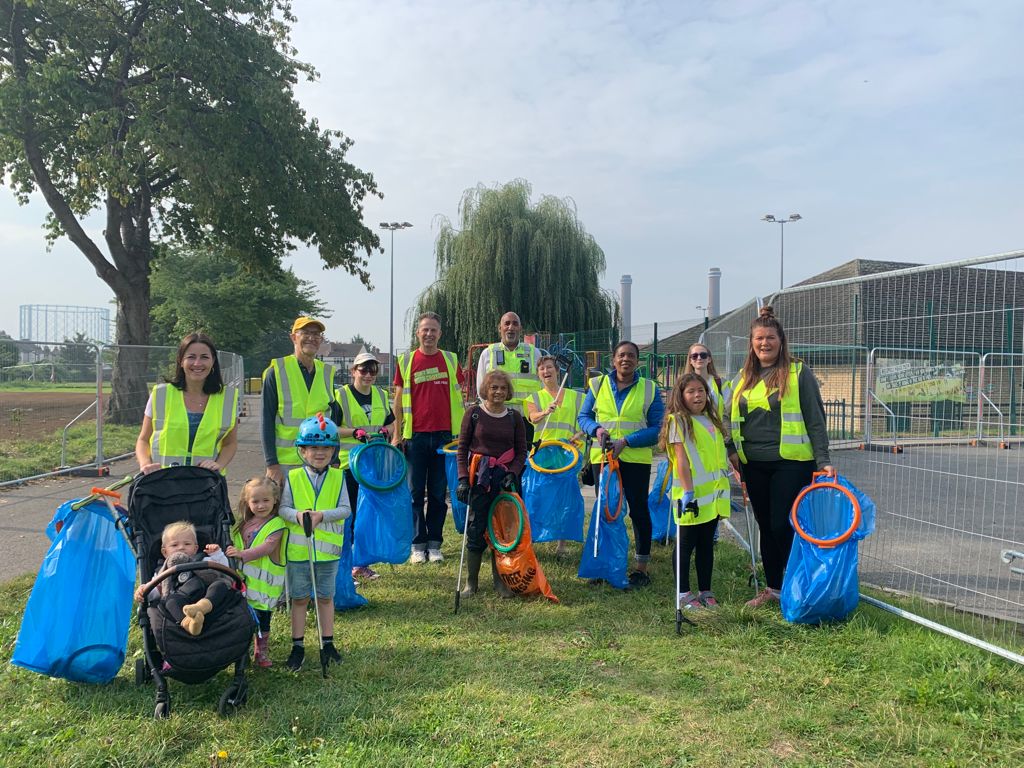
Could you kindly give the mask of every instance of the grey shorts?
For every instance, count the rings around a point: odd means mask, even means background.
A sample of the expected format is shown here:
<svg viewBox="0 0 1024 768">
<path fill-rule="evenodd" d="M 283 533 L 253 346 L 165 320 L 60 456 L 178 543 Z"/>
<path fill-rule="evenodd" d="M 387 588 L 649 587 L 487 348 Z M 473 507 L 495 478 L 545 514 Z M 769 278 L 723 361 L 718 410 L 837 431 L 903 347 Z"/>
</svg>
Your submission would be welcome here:
<svg viewBox="0 0 1024 768">
<path fill-rule="evenodd" d="M 290 597 L 301 599 L 312 598 L 312 588 L 308 561 L 292 561 L 287 563 L 286 568 L 287 583 Z M 340 560 L 336 560 L 314 562 L 314 570 L 316 581 L 316 592 L 318 598 L 333 598 Z"/>
</svg>

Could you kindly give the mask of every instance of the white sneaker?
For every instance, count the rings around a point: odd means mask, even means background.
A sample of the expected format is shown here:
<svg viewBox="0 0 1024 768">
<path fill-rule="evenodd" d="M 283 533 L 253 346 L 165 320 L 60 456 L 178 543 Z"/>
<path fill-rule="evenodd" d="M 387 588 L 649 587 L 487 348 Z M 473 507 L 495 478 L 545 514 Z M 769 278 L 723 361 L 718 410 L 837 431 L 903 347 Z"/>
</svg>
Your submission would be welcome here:
<svg viewBox="0 0 1024 768">
<path fill-rule="evenodd" d="M 410 557 L 410 562 L 416 564 L 426 563 L 428 560 L 428 556 L 426 551 L 421 549 L 412 549 Z"/>
<path fill-rule="evenodd" d="M 428 558 L 430 562 L 443 562 L 445 558 L 440 550 L 441 549 L 429 549 L 427 553 Z"/>
</svg>

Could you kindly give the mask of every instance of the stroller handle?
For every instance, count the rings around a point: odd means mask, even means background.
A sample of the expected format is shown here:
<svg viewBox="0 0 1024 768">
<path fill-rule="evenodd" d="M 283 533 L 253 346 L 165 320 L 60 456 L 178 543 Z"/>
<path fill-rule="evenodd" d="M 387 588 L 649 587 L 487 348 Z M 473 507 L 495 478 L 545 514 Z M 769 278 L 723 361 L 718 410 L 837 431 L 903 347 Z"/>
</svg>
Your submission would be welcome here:
<svg viewBox="0 0 1024 768">
<path fill-rule="evenodd" d="M 162 571 L 143 585 L 142 600 L 144 602 L 149 593 L 162 582 L 166 579 L 179 573 L 193 571 L 209 569 L 218 571 L 232 578 L 235 588 L 239 591 L 244 592 L 244 583 L 241 575 L 237 571 L 219 563 L 204 561 L 199 562 L 184 563 Z"/>
</svg>

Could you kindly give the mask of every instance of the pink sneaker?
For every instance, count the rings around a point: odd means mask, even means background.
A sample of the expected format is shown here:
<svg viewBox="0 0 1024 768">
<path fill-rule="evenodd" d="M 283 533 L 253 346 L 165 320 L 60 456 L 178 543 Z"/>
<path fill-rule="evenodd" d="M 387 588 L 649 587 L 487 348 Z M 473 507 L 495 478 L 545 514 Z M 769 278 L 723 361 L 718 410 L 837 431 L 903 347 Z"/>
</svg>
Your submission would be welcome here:
<svg viewBox="0 0 1024 768">
<path fill-rule="evenodd" d="M 752 599 L 745 603 L 746 607 L 758 608 L 766 604 L 773 602 L 778 603 L 780 599 L 778 593 L 769 588 L 765 588 Z"/>
<path fill-rule="evenodd" d="M 700 593 L 699 599 L 705 608 L 712 609 L 718 608 L 719 604 L 713 594 L 709 591 Z"/>
</svg>

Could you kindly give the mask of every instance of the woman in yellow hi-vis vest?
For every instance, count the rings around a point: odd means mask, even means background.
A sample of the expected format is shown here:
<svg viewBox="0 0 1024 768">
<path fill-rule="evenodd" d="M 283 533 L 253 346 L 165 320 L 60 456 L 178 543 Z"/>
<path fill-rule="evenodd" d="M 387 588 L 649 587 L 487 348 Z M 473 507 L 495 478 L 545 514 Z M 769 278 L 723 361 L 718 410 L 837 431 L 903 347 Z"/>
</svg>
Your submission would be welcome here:
<svg viewBox="0 0 1024 768">
<path fill-rule="evenodd" d="M 665 410 L 654 381 L 638 376 L 639 348 L 631 341 L 622 341 L 614 348 L 612 357 L 613 369 L 607 374 L 591 379 L 578 420 L 581 429 L 596 440 L 591 456 L 594 472 L 599 474 L 605 457 L 600 445 L 605 435 L 612 440 L 614 455 L 618 458 L 624 493 L 633 527 L 636 551 L 636 568 L 628 576 L 630 588 L 647 587 L 651 582 L 647 572 L 650 559 L 652 525 L 648 504 L 652 448 L 657 442 Z"/>
<path fill-rule="evenodd" d="M 727 410 L 735 452 L 729 456 L 735 467 L 741 471 L 760 532 L 760 546 L 767 587 L 747 604 L 754 607 L 777 601 L 794 534 L 789 522 L 790 509 L 800 490 L 811 482 L 813 472 L 817 469 L 834 474 L 829 455 L 827 430 L 823 405 L 817 382 L 809 367 L 791 356 L 784 330 L 770 306 L 765 306 L 751 325 L 748 354 L 744 366 L 733 383 Z"/>
<path fill-rule="evenodd" d="M 237 447 L 236 425 L 238 410 L 238 389 L 223 383 L 216 347 L 206 334 L 194 333 L 185 337 L 178 346 L 174 377 L 154 387 L 146 406 L 142 427 L 136 443 L 135 455 L 141 471 L 147 474 L 163 467 L 175 465 L 193 465 L 223 472 L 235 455 Z"/>
</svg>

